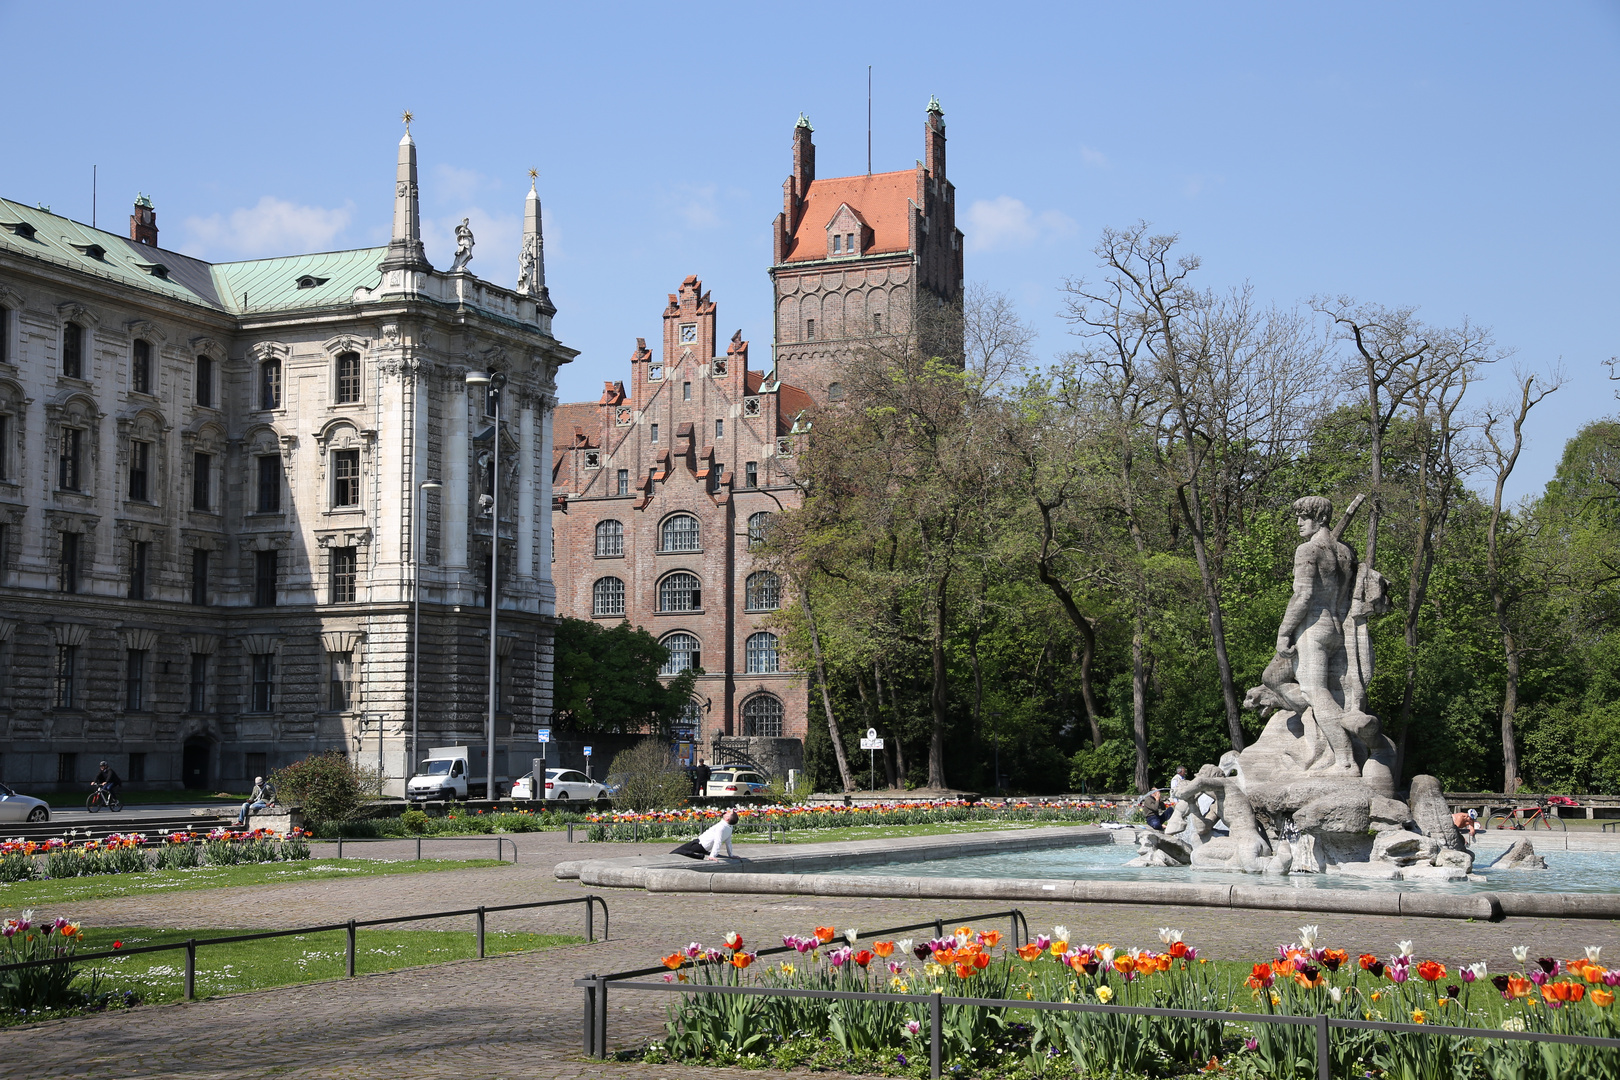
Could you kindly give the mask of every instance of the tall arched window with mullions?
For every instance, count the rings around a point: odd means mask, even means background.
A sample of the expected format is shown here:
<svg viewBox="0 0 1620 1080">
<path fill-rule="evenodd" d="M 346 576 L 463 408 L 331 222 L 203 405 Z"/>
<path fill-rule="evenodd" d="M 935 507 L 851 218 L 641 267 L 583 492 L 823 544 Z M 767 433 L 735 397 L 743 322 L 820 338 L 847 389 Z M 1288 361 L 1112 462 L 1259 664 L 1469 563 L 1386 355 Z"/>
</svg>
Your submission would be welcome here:
<svg viewBox="0 0 1620 1080">
<path fill-rule="evenodd" d="M 695 575 L 682 571 L 678 571 L 667 576 L 660 582 L 658 596 L 658 612 L 684 612 L 701 610 L 701 582 Z"/>
<path fill-rule="evenodd" d="M 742 709 L 743 727 L 745 736 L 770 737 L 781 737 L 783 733 L 783 705 L 779 699 L 769 694 L 759 694 L 745 701 Z"/>
<path fill-rule="evenodd" d="M 604 577 L 596 581 L 593 586 L 592 614 L 596 616 L 622 616 L 625 612 L 625 583 L 617 577 Z"/>
<path fill-rule="evenodd" d="M 660 670 L 660 675 L 678 675 L 686 671 L 700 667 L 700 648 L 697 638 L 683 631 L 667 635 L 661 642 L 668 651 L 669 657 Z"/>
<path fill-rule="evenodd" d="M 623 541 L 624 533 L 623 524 L 616 520 L 602 520 L 595 527 L 595 555 L 600 556 L 618 556 L 623 554 Z"/>
<path fill-rule="evenodd" d="M 772 513 L 761 511 L 751 515 L 748 520 L 748 546 L 750 550 L 757 550 L 766 543 L 772 523 Z"/>
<path fill-rule="evenodd" d="M 688 514 L 677 514 L 663 521 L 660 532 L 660 550 L 665 552 L 699 551 L 700 538 L 699 523 L 696 517 Z"/>
<path fill-rule="evenodd" d="M 768 611 L 777 610 L 780 606 L 780 584 L 778 575 L 770 571 L 758 571 L 748 576 L 745 586 L 745 597 L 746 609 L 750 611 Z"/>
<path fill-rule="evenodd" d="M 759 632 L 748 637 L 746 644 L 746 672 L 750 674 L 760 674 L 775 673 L 779 672 L 778 653 L 778 640 L 775 634 L 767 632 Z"/>
</svg>

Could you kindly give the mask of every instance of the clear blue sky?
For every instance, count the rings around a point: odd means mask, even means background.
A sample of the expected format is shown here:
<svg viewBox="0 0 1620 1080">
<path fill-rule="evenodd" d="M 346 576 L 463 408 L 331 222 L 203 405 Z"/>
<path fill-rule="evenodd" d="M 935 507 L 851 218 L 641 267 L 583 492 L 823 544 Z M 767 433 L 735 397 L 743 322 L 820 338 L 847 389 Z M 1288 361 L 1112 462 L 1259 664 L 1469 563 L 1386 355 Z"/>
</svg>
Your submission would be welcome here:
<svg viewBox="0 0 1620 1080">
<path fill-rule="evenodd" d="M 1065 276 L 1089 273 L 1098 231 L 1146 218 L 1203 257 L 1208 285 L 1252 282 L 1262 297 L 1289 305 L 1321 292 L 1418 307 L 1431 322 L 1476 319 L 1533 367 L 1563 362 L 1570 383 L 1538 412 L 1514 493 L 1539 490 L 1578 424 L 1620 410 L 1600 361 L 1620 351 L 1615 330 L 1620 9 L 1614 2 L 1254 4 L 621 4 L 42 4 L 0 1 L 8 101 L 0 195 L 89 220 L 92 163 L 100 166 L 100 224 L 122 231 L 137 189 L 154 197 L 164 245 L 214 260 L 366 245 L 386 240 L 399 112 L 414 110 L 430 258 L 448 264 L 455 221 L 470 216 L 478 241 L 472 269 L 499 282 L 514 279 L 526 169 L 540 168 L 557 335 L 583 354 L 561 377 L 564 399 L 595 398 L 604 379 L 623 378 L 635 336 L 657 337 L 664 296 L 694 272 L 712 289 L 727 331 L 740 327 L 768 366 L 770 233 L 798 112 L 813 119 L 822 176 L 865 171 L 867 64 L 875 65 L 874 169 L 908 168 L 921 153 L 922 112 L 931 93 L 944 103 L 970 279 L 1009 293 L 1041 330 L 1044 355 L 1068 349 L 1057 290 Z"/>
</svg>

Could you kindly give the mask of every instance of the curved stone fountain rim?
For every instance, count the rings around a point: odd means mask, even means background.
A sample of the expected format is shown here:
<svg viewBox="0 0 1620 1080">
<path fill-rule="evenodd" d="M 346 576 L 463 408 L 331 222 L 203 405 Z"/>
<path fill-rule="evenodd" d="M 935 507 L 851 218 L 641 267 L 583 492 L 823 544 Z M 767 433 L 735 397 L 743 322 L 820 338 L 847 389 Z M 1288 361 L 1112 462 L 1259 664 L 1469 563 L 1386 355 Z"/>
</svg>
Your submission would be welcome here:
<svg viewBox="0 0 1620 1080">
<path fill-rule="evenodd" d="M 1084 826 L 804 845 L 744 858 L 740 863 L 710 863 L 670 856 L 572 860 L 556 864 L 555 876 L 598 888 L 640 888 L 649 892 L 829 896 L 905 899 L 957 899 L 1089 903 L 1140 904 L 1497 921 L 1511 917 L 1620 919 L 1620 894 L 1487 892 L 1463 894 L 1370 889 L 1295 889 L 1249 883 L 1254 876 L 1235 874 L 1233 884 L 1075 880 L 954 878 L 871 875 L 831 875 L 813 872 L 833 866 L 887 865 L 1058 847 L 1115 843 L 1110 831 Z"/>
</svg>

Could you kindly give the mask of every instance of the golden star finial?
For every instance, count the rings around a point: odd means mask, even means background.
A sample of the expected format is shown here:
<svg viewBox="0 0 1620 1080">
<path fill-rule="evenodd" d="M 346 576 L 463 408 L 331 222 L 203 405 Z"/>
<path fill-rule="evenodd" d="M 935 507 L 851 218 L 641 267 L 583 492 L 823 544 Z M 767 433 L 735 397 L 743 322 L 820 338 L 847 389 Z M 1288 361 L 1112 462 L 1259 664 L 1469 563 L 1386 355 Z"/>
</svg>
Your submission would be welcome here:
<svg viewBox="0 0 1620 1080">
<path fill-rule="evenodd" d="M 531 190 L 536 189 L 537 182 L 538 170 L 532 167 L 528 170 L 528 174 L 531 180 Z"/>
<path fill-rule="evenodd" d="M 414 119 L 414 114 L 408 109 L 402 113 L 402 120 L 405 126 L 407 135 L 409 134 L 411 121 Z"/>
</svg>

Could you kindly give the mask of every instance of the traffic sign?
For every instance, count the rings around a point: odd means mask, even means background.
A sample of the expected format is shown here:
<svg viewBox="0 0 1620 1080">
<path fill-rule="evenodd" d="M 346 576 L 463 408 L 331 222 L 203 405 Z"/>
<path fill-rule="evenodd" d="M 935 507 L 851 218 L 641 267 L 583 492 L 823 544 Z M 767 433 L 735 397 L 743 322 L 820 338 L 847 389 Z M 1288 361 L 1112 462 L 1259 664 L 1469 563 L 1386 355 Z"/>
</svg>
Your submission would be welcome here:
<svg viewBox="0 0 1620 1080">
<path fill-rule="evenodd" d="M 867 728 L 865 739 L 872 740 L 878 738 L 877 733 L 875 728 Z"/>
<path fill-rule="evenodd" d="M 541 744 L 549 743 L 552 729 L 543 727 L 538 729 L 538 742 Z"/>
<path fill-rule="evenodd" d="M 583 753 L 586 758 L 592 756 L 592 746 L 586 745 L 583 749 Z"/>
<path fill-rule="evenodd" d="M 884 749 L 884 739 L 873 736 L 869 736 L 860 740 L 860 748 L 872 751 Z"/>
</svg>

